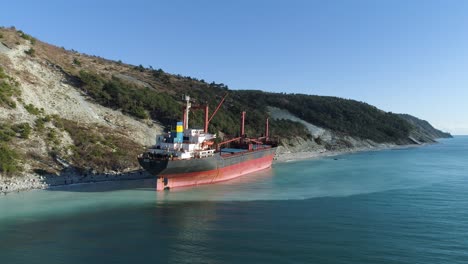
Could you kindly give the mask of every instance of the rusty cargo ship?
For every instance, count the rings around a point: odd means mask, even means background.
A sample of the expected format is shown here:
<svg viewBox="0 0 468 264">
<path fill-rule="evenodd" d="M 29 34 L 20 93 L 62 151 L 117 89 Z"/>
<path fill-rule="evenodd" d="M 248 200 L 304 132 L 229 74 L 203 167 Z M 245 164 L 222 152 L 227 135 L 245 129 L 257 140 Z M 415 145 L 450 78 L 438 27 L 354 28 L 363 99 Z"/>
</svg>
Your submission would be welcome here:
<svg viewBox="0 0 468 264">
<path fill-rule="evenodd" d="M 215 144 L 216 135 L 208 132 L 209 123 L 221 106 L 226 96 L 221 101 L 213 114 L 209 118 L 208 105 L 192 106 L 190 98 L 185 96 L 186 105 L 183 110 L 183 122 L 177 122 L 176 130 L 157 137 L 155 145 L 150 148 L 144 153 L 138 156 L 139 163 L 146 170 L 157 177 L 156 190 L 164 190 L 175 188 L 215 183 L 232 179 L 271 167 L 276 150 L 276 143 L 269 139 L 268 119 L 266 119 L 264 136 L 257 138 L 247 138 L 244 132 L 245 112 L 241 112 L 240 136 Z M 194 129 L 188 128 L 188 117 L 191 109 L 204 109 L 204 129 Z"/>
</svg>

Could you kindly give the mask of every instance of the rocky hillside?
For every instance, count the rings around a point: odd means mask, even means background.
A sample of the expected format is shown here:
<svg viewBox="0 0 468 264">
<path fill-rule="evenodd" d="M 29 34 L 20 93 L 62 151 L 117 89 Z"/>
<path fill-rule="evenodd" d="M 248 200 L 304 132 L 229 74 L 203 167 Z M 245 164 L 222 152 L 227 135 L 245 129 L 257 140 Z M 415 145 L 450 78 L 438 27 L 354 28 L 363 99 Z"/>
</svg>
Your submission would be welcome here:
<svg viewBox="0 0 468 264">
<path fill-rule="evenodd" d="M 0 34 L 0 134 L 0 177 L 7 178 L 22 176 L 29 177 L 36 175 L 60 174 L 65 168 L 72 167 L 84 172 L 107 173 L 113 174 L 135 170 L 138 166 L 135 157 L 148 145 L 152 144 L 156 135 L 162 132 L 162 128 L 157 122 L 147 119 L 137 119 L 125 114 L 119 109 L 112 109 L 96 103 L 79 88 L 79 82 L 67 72 L 74 72 L 73 63 L 74 53 L 43 43 L 21 32 L 11 29 L 1 29 Z M 58 63 L 62 60 L 67 60 L 61 56 L 70 56 L 70 63 Z M 103 62 L 92 65 L 103 67 L 104 60 L 98 59 Z M 87 56 L 83 63 L 93 58 Z"/>
<path fill-rule="evenodd" d="M 0 178 L 9 180 L 22 176 L 35 181 L 37 176 L 64 175 L 73 168 L 75 175 L 118 174 L 139 169 L 135 156 L 153 142 L 156 135 L 166 129 L 173 128 L 174 122 L 180 119 L 182 103 L 180 99 L 182 94 L 188 94 L 202 103 L 208 102 L 211 110 L 215 108 L 219 100 L 228 92 L 228 97 L 217 115 L 210 124 L 210 130 L 221 135 L 237 135 L 240 111 L 247 111 L 247 135 L 259 135 L 263 133 L 263 120 L 268 117 L 272 118 L 271 131 L 283 144 L 283 152 L 306 151 L 327 151 L 363 147 L 430 142 L 444 134 L 435 134 L 430 125 L 423 124 L 408 117 L 385 112 L 365 103 L 333 97 L 231 90 L 222 83 L 210 83 L 191 77 L 169 74 L 160 69 L 132 65 L 84 54 L 50 45 L 14 28 L 0 28 Z M 202 114 L 194 112 L 191 118 L 191 126 L 202 126 Z"/>
<path fill-rule="evenodd" d="M 450 133 L 444 132 L 435 128 L 428 122 L 407 114 L 400 114 L 399 116 L 409 122 L 413 127 L 411 132 L 411 136 L 418 141 L 425 142 L 429 142 L 433 141 L 438 138 L 448 138 L 452 137 Z"/>
</svg>

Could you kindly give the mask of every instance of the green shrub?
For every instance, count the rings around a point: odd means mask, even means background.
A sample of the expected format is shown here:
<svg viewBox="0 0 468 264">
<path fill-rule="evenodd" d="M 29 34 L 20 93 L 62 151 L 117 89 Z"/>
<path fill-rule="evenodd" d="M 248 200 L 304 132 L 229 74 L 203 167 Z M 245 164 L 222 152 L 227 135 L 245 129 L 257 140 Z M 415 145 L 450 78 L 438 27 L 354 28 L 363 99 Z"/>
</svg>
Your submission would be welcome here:
<svg viewBox="0 0 468 264">
<path fill-rule="evenodd" d="M 43 120 L 45 123 L 50 122 L 52 121 L 52 117 L 49 115 L 47 115 L 43 117 Z M 44 111 L 41 107 L 41 111 L 43 114 Z"/>
<path fill-rule="evenodd" d="M 20 155 L 13 149 L 12 149 L 4 143 L 0 143 L 0 172 L 1 172 L 6 175 L 12 175 L 12 174 L 20 172 L 22 168 L 19 164 Z"/>
<path fill-rule="evenodd" d="M 140 64 L 139 66 L 135 66 L 134 68 L 139 71 L 142 72 L 145 70 L 144 66 Z"/>
<path fill-rule="evenodd" d="M 27 34 L 20 30 L 20 31 L 17 32 L 20 34 L 20 37 L 26 40 L 28 40 L 32 43 L 30 44 L 35 44 L 36 40 L 35 38 Z"/>
<path fill-rule="evenodd" d="M 0 79 L 4 79 L 8 77 L 4 71 L 2 67 L 0 67 Z"/>
<path fill-rule="evenodd" d="M 60 145 L 60 138 L 59 140 L 58 135 L 55 129 L 51 128 L 49 128 L 47 134 L 47 141 L 55 145 L 53 146 L 55 147 L 59 145 Z"/>
<path fill-rule="evenodd" d="M 25 105 L 24 107 L 28 112 L 28 113 L 38 116 L 41 114 L 41 110 L 37 108 L 33 105 L 31 104 L 27 104 L 29 105 Z"/>
<path fill-rule="evenodd" d="M 12 99 L 12 97 L 20 95 L 20 91 L 17 87 L 18 83 L 11 78 L 5 73 L 1 67 L 0 68 L 0 106 L 7 106 L 11 108 L 16 108 L 16 104 Z"/>
<path fill-rule="evenodd" d="M 35 56 L 35 50 L 33 48 L 29 48 L 31 49 L 24 51 L 26 54 L 32 56 L 32 57 Z"/>
<path fill-rule="evenodd" d="M 15 88 L 8 83 L 4 81 L 0 82 L 0 105 L 3 106 L 7 106 L 11 108 L 16 108 L 16 103 L 10 98 L 15 95 L 16 95 L 17 91 L 16 88 Z"/>
<path fill-rule="evenodd" d="M 31 132 L 31 128 L 29 124 L 27 123 L 23 123 L 11 125 L 3 123 L 0 123 L 0 142 L 7 142 L 11 140 L 12 138 L 17 137 L 24 139 L 28 139 Z"/>
<path fill-rule="evenodd" d="M 53 114 L 55 115 L 51 115 L 50 117 L 55 127 L 61 130 L 64 130 L 64 125 L 62 119 L 62 118 L 58 117 L 60 116 Z"/>
<path fill-rule="evenodd" d="M 2 124 L 2 128 L 0 130 L 0 142 L 7 142 L 11 140 L 16 134 L 10 127 L 4 124 Z"/>
<path fill-rule="evenodd" d="M 159 70 L 152 70 L 152 74 L 155 78 L 159 79 L 164 73 L 165 72 L 161 69 L 157 69 Z"/>
<path fill-rule="evenodd" d="M 30 134 L 31 134 L 32 129 L 30 125 L 27 123 L 19 123 L 21 124 L 17 124 L 13 126 L 12 127 L 12 128 L 15 132 L 20 134 L 20 137 L 24 139 L 28 139 Z"/>
<path fill-rule="evenodd" d="M 38 117 L 35 122 L 36 130 L 40 132 L 45 128 L 45 124 L 52 121 L 52 120 L 51 116 L 47 115 L 44 117 Z"/>
<path fill-rule="evenodd" d="M 76 66 L 81 66 L 81 62 L 76 58 L 73 59 L 73 64 L 78 65 Z"/>
<path fill-rule="evenodd" d="M 37 118 L 35 122 L 35 130 L 38 132 L 42 132 L 44 130 L 45 126 L 45 122 L 43 118 Z"/>
<path fill-rule="evenodd" d="M 148 115 L 144 108 L 141 106 L 133 106 L 128 109 L 128 113 L 136 117 L 141 119 L 145 119 L 148 118 Z"/>
</svg>

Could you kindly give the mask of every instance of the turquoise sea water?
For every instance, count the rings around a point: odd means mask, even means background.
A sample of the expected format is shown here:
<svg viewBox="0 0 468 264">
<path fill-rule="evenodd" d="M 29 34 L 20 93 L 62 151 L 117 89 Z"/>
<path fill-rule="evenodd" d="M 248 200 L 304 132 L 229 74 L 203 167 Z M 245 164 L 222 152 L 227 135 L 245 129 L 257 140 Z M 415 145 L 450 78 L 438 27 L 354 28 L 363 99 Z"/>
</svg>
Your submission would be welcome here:
<svg viewBox="0 0 468 264">
<path fill-rule="evenodd" d="M 268 263 L 468 263 L 468 137 L 457 137 L 453 139 L 441 140 L 440 144 L 417 148 L 361 153 L 317 160 L 275 164 L 271 170 L 220 184 L 160 193 L 153 192 L 153 181 L 137 181 L 76 186 L 52 190 L 24 192 L 0 197 L 0 263 Z"/>
</svg>

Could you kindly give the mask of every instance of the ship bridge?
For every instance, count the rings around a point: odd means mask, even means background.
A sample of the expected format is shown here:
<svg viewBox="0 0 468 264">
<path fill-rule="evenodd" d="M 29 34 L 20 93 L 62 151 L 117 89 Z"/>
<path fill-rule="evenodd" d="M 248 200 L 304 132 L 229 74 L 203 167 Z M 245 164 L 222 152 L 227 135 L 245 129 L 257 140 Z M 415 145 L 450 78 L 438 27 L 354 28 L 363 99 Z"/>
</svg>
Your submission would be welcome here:
<svg viewBox="0 0 468 264">
<path fill-rule="evenodd" d="M 204 129 L 184 129 L 183 133 L 178 131 L 182 130 L 178 128 L 176 132 L 170 132 L 164 135 L 159 135 L 156 140 L 156 145 L 149 150 L 152 153 L 179 159 L 187 159 L 200 157 L 200 158 L 214 155 L 214 149 L 210 149 L 213 144 L 212 139 L 216 138 L 216 135 L 204 132 Z"/>
</svg>

